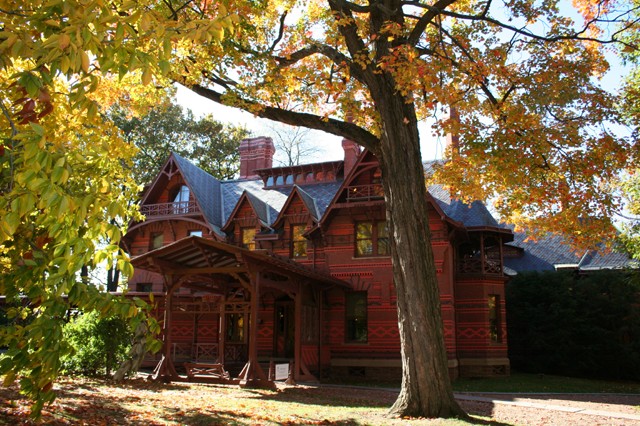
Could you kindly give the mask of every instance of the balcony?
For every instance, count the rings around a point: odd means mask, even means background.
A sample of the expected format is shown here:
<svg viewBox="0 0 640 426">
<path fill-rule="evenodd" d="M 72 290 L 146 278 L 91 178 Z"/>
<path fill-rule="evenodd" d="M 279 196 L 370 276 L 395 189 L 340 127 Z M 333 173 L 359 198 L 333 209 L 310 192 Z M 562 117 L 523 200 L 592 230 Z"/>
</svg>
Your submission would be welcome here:
<svg viewBox="0 0 640 426">
<path fill-rule="evenodd" d="M 346 188 L 347 192 L 346 199 L 347 202 L 358 202 L 365 201 L 380 200 L 384 198 L 384 194 L 383 189 L 381 184 L 371 184 L 365 185 L 350 186 Z"/>
<path fill-rule="evenodd" d="M 198 213 L 198 208 L 195 201 L 183 201 L 179 202 L 175 202 L 152 204 L 148 204 L 140 206 L 140 210 L 143 215 L 147 217 L 172 216 Z"/>
</svg>

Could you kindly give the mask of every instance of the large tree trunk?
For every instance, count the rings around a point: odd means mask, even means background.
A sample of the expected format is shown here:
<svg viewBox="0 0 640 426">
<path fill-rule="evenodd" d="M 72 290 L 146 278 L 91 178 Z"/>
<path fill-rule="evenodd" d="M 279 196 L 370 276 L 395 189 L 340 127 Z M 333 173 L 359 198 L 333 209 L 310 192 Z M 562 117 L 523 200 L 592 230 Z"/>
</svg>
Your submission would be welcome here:
<svg viewBox="0 0 640 426">
<path fill-rule="evenodd" d="M 391 415 L 404 416 L 446 417 L 466 416 L 454 399 L 449 376 L 440 306 L 439 292 L 428 221 L 426 187 L 420 153 L 416 114 L 412 104 L 407 104 L 398 94 L 388 96 L 379 107 L 383 125 L 383 130 L 378 157 L 383 176 L 388 224 L 392 237 L 392 253 L 394 280 L 397 291 L 397 306 L 403 370 L 402 387 L 398 398 L 390 411 Z"/>
</svg>

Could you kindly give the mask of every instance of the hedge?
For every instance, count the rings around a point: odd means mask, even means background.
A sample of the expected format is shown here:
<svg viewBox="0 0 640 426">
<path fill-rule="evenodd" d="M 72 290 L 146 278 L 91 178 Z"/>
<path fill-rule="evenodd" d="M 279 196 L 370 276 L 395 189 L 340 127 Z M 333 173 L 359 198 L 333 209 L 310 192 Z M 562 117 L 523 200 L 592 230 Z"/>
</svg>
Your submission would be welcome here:
<svg viewBox="0 0 640 426">
<path fill-rule="evenodd" d="M 637 272 L 609 271 L 599 271 L 586 274 L 568 272 L 521 273 L 507 283 L 506 299 L 509 353 L 512 368 L 522 372 L 557 374 L 582 377 L 640 380 L 640 278 Z"/>
</svg>

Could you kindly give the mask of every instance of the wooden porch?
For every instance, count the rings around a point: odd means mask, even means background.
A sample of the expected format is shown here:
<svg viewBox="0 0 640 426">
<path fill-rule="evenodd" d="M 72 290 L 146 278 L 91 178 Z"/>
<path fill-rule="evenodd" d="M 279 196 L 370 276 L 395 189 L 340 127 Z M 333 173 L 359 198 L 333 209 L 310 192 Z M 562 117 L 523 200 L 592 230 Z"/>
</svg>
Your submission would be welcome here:
<svg viewBox="0 0 640 426">
<path fill-rule="evenodd" d="M 153 375 L 155 379 L 167 381 L 191 380 L 236 383 L 242 386 L 273 387 L 273 377 L 266 373 L 258 356 L 258 315 L 262 293 L 275 291 L 288 297 L 293 303 L 295 330 L 293 346 L 291 378 L 296 381 L 317 380 L 303 361 L 302 352 L 303 294 L 313 293 L 320 307 L 323 290 L 336 286 L 347 287 L 346 283 L 330 276 L 311 270 L 288 259 L 272 255 L 264 251 L 252 251 L 231 245 L 194 236 L 189 237 L 131 259 L 136 268 L 159 273 L 163 276 L 164 288 L 163 350 Z M 192 315 L 195 326 L 192 342 L 181 341 L 171 327 L 175 319 L 188 314 Z M 198 341 L 198 320 L 204 316 L 217 328 L 216 341 Z M 239 366 L 243 366 L 237 375 L 228 374 Z M 185 370 L 185 375 L 178 374 L 179 363 Z M 322 340 L 318 338 L 318 351 Z M 322 309 L 316 309 L 320 317 Z"/>
</svg>

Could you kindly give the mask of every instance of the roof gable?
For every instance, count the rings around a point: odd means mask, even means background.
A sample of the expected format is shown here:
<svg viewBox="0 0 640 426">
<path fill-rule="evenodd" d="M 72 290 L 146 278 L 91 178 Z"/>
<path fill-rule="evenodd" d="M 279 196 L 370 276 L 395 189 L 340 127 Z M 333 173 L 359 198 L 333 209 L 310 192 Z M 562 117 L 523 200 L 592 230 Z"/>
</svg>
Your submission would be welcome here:
<svg viewBox="0 0 640 426">
<path fill-rule="evenodd" d="M 306 210 L 314 221 L 317 222 L 319 218 L 318 210 L 315 199 L 301 188 L 295 185 L 285 204 L 280 211 L 279 214 L 273 224 L 274 228 L 279 226 L 284 219 L 295 200 L 299 199 Z"/>
<path fill-rule="evenodd" d="M 247 205 L 253 212 L 255 216 L 260 222 L 263 227 L 270 227 L 270 214 L 269 207 L 261 200 L 250 192 L 246 190 L 244 190 L 240 198 L 236 203 L 234 208 L 221 230 L 226 230 L 230 228 L 233 223 L 233 221 L 243 209 Z"/>
</svg>

